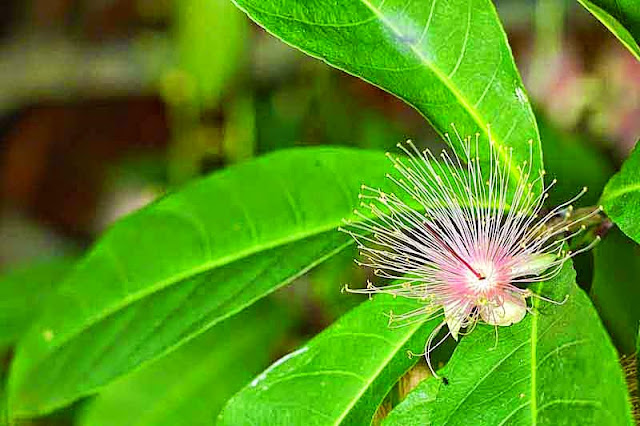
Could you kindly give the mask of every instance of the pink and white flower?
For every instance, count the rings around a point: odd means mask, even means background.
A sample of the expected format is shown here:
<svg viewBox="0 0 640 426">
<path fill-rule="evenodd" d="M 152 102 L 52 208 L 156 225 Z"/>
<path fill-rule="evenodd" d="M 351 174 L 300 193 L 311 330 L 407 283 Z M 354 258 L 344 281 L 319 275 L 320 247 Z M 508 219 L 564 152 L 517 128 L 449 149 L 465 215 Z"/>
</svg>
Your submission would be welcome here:
<svg viewBox="0 0 640 426">
<path fill-rule="evenodd" d="M 345 231 L 357 241 L 361 257 L 358 264 L 372 268 L 377 276 L 393 280 L 392 285 L 375 286 L 369 282 L 366 289 L 345 289 L 355 293 L 386 293 L 420 300 L 425 304 L 416 310 L 398 315 L 390 314 L 390 324 L 402 325 L 443 315 L 445 320 L 432 332 L 425 346 L 425 355 L 430 366 L 429 354 L 436 346 L 432 342 L 445 323 L 456 341 L 463 328 L 469 332 L 478 321 L 495 326 L 507 326 L 521 321 L 529 310 L 527 299 L 533 296 L 552 302 L 526 288 L 526 284 L 548 280 L 557 274 L 567 259 L 592 247 L 598 240 L 576 252 L 564 251 L 565 242 L 583 230 L 584 226 L 574 230 L 582 221 L 600 212 L 601 208 L 593 210 L 590 214 L 573 219 L 571 204 L 585 192 L 586 187 L 576 197 L 542 215 L 543 205 L 548 192 L 555 182 L 544 186 L 544 171 L 533 172 L 531 141 L 528 160 L 518 165 L 512 164 L 512 151 L 500 147 L 490 137 L 488 161 L 481 164 L 481 159 L 472 155 L 472 147 L 478 153 L 479 137 L 462 139 L 456 134 L 463 156 L 442 152 L 438 160 L 429 150 L 419 151 L 411 141 L 398 145 L 408 156 L 400 158 L 387 154 L 399 173 L 397 177 L 387 175 L 397 187 L 402 197 L 363 185 L 361 195 L 362 207 L 369 212 L 355 211 L 358 220 L 348 221 Z"/>
</svg>

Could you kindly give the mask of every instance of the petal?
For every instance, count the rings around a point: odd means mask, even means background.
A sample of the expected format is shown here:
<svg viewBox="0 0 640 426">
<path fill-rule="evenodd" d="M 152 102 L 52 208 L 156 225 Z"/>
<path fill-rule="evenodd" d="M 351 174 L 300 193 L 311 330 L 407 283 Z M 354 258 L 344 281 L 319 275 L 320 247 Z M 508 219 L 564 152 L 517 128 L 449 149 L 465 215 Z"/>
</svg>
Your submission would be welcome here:
<svg viewBox="0 0 640 426">
<path fill-rule="evenodd" d="M 458 303 L 451 303 L 443 306 L 445 320 L 452 336 L 457 342 L 458 336 L 459 331 L 469 314 L 468 314 L 467 310 L 463 304 L 462 306 Z"/>
<path fill-rule="evenodd" d="M 515 295 L 506 297 L 502 305 L 497 305 L 490 303 L 480 307 L 480 316 L 484 322 L 491 325 L 508 326 L 519 322 L 526 316 L 526 302 L 524 297 Z"/>
<path fill-rule="evenodd" d="M 543 253 L 545 254 L 532 254 L 519 256 L 511 268 L 511 273 L 513 277 L 532 275 L 539 275 L 550 267 L 553 262 L 557 260 L 557 256 L 554 254 Z"/>
</svg>

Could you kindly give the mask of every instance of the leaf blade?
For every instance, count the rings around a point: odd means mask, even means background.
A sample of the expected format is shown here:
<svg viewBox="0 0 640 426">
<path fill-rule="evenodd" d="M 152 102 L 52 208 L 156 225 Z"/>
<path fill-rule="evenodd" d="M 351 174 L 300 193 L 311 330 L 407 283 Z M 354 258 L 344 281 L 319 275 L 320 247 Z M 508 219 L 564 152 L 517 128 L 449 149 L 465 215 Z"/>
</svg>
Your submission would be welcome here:
<svg viewBox="0 0 640 426">
<path fill-rule="evenodd" d="M 636 144 L 628 159 L 624 163 L 620 171 L 613 176 L 606 185 L 601 197 L 600 202 L 603 206 L 606 213 L 621 230 L 628 236 L 636 242 L 640 244 L 640 224 L 637 219 L 640 215 L 640 144 Z"/>
<path fill-rule="evenodd" d="M 9 388 L 11 416 L 26 417 L 42 414 L 96 391 L 111 380 L 145 362 L 160 356 L 288 282 L 350 243 L 347 236 L 334 231 L 343 218 L 350 215 L 361 179 L 385 187 L 384 173 L 390 167 L 382 153 L 343 149 L 317 149 L 285 151 L 212 175 L 127 218 L 114 227 L 77 266 L 57 293 L 58 302 L 53 304 L 19 346 L 12 368 Z M 243 189 L 243 197 L 239 199 L 235 188 Z M 210 210 L 212 205 L 224 206 L 219 210 Z M 90 368 L 94 368 L 89 376 L 83 377 Z M 246 291 L 239 298 L 238 289 Z M 65 306 L 58 311 L 52 306 Z"/>
<path fill-rule="evenodd" d="M 445 3 L 434 1 L 416 4 L 403 0 L 384 1 L 352 0 L 342 3 L 339 12 L 328 3 L 291 0 L 265 3 L 252 0 L 234 0 L 237 6 L 268 31 L 287 43 L 348 73 L 361 78 L 399 97 L 415 108 L 442 134 L 452 132 L 451 123 L 455 123 L 461 136 L 472 135 L 479 131 L 484 136 L 491 134 L 498 143 L 514 149 L 511 172 L 514 177 L 521 176 L 516 166 L 529 158 L 528 140 L 533 140 L 534 172 L 542 166 L 540 139 L 535 119 L 514 62 L 505 34 L 492 3 L 484 0 L 458 0 Z M 459 29 L 460 20 L 465 21 L 465 28 Z M 486 155 L 489 146 L 480 145 Z"/>
<path fill-rule="evenodd" d="M 420 424 L 426 426 L 432 425 L 433 409 L 433 402 L 436 398 L 442 382 L 431 380 L 424 380 L 415 387 L 389 414 L 382 424 L 386 425 L 401 425 Z"/>
<path fill-rule="evenodd" d="M 435 325 L 433 321 L 425 324 L 415 324 L 397 329 L 389 329 L 383 313 L 392 309 L 416 309 L 416 302 L 395 299 L 386 295 L 378 295 L 371 301 L 361 304 L 303 347 L 279 360 L 230 400 L 219 417 L 219 425 L 264 424 L 319 424 L 369 424 L 378 406 L 390 388 L 417 360 L 409 358 L 404 350 L 422 348 L 427 335 Z M 371 388 L 376 388 L 372 394 L 367 394 Z M 281 383 L 286 383 L 286 387 L 280 388 Z M 330 379 L 331 373 L 338 378 Z"/>
</svg>

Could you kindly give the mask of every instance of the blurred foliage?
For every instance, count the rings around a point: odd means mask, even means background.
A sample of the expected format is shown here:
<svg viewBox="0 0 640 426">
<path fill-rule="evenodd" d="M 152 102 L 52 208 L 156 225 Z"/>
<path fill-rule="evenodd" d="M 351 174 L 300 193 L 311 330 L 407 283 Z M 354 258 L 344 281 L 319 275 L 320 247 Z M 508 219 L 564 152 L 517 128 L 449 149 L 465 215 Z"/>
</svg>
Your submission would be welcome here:
<svg viewBox="0 0 640 426">
<path fill-rule="evenodd" d="M 553 178 L 558 180 L 550 192 L 548 201 L 549 205 L 558 205 L 579 193 L 585 185 L 589 190 L 577 202 L 577 206 L 591 206 L 596 204 L 608 179 L 613 175 L 614 170 L 603 149 L 595 145 L 586 137 L 558 129 L 547 119 L 542 114 L 538 114 L 538 124 L 543 144 L 543 150 L 545 157 L 546 181 L 550 182 Z"/>
<path fill-rule="evenodd" d="M 84 408 L 79 422 L 81 426 L 142 425 L 154 426 L 186 424 L 191 425 L 211 425 L 225 402 L 237 391 L 268 365 L 283 343 L 283 339 L 289 330 L 292 320 L 286 307 L 270 299 L 259 304 L 216 326 L 172 353 L 140 369 L 107 387 Z M 270 327 L 263 327 L 266 322 Z"/>
<path fill-rule="evenodd" d="M 246 40 L 248 33 L 248 22 L 241 12 L 228 0 L 182 0 L 174 2 L 174 25 L 177 60 L 177 71 L 182 73 L 175 92 L 166 93 L 170 103 L 192 103 L 200 110 L 217 106 L 224 92 L 236 74 L 237 68 L 244 56 Z"/>
<path fill-rule="evenodd" d="M 640 274 L 640 247 L 615 227 L 594 250 L 594 276 L 590 294 L 597 309 L 621 353 L 630 354 L 634 352 L 636 340 L 638 323 L 640 322 L 640 284 L 638 278 Z"/>
</svg>

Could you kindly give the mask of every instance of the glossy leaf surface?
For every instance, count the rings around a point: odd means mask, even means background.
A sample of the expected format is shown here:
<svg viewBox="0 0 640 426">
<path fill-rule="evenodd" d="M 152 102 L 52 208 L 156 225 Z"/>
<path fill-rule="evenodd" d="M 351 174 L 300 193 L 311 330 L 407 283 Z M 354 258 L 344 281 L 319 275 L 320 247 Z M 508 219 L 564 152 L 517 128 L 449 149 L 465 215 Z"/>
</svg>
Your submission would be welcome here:
<svg viewBox="0 0 640 426">
<path fill-rule="evenodd" d="M 637 145 L 624 163 L 621 169 L 607 184 L 600 200 L 607 214 L 624 233 L 635 241 L 640 244 L 640 222 L 638 219 L 640 216 L 640 145 Z"/>
<path fill-rule="evenodd" d="M 42 414 L 89 394 L 141 364 L 160 356 L 288 282 L 350 243 L 349 238 L 334 230 L 357 204 L 357 193 L 362 182 L 384 187 L 387 181 L 384 176 L 390 169 L 389 162 L 381 153 L 344 149 L 313 149 L 284 151 L 233 167 L 198 181 L 121 221 L 103 237 L 63 283 L 51 306 L 18 348 L 10 379 L 10 408 L 13 416 L 27 417 Z"/>
<path fill-rule="evenodd" d="M 529 140 L 533 140 L 533 160 L 538 168 L 542 163 L 540 141 L 534 116 L 496 12 L 491 0 L 457 0 L 442 2 L 431 0 L 416 2 L 405 0 L 344 0 L 338 4 L 328 1 L 285 0 L 273 1 L 251 0 L 234 0 L 250 17 L 271 33 L 308 54 L 372 83 L 401 98 L 421 112 L 440 133 L 453 133 L 451 123 L 455 123 L 461 136 L 474 135 L 477 131 L 486 136 L 490 131 L 498 144 L 514 148 L 514 160 L 511 171 L 514 176 L 520 175 L 516 165 L 529 158 Z M 480 148 L 487 154 L 486 137 Z"/>
<path fill-rule="evenodd" d="M 421 352 L 429 333 L 440 320 L 393 329 L 388 327 L 388 319 L 384 314 L 392 310 L 396 312 L 412 310 L 419 306 L 414 301 L 395 299 L 386 295 L 378 295 L 349 312 L 303 347 L 279 360 L 230 400 L 219 417 L 219 424 L 236 426 L 258 424 L 317 425 L 336 425 L 340 424 L 361 425 L 370 424 L 378 407 L 393 385 L 419 358 L 408 358 L 407 351 Z"/>
<path fill-rule="evenodd" d="M 431 412 L 431 422 L 435 425 L 567 425 L 571 424 L 592 425 L 633 425 L 625 381 L 616 353 L 588 297 L 575 283 L 575 273 L 568 263 L 559 275 L 543 285 L 543 294 L 561 300 L 566 294 L 570 296 L 564 305 L 559 306 L 538 300 L 534 301 L 537 313 L 512 326 L 499 328 L 497 344 L 493 327 L 480 326 L 461 341 L 449 362 L 440 373 L 449 380 L 447 385 L 440 385 L 435 400 L 426 404 L 418 399 L 415 404 L 416 416 Z M 404 404 L 405 420 L 409 408 Z M 388 422 L 393 425 L 412 424 Z"/>
</svg>

